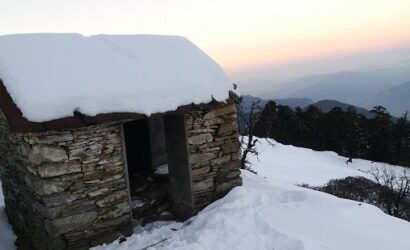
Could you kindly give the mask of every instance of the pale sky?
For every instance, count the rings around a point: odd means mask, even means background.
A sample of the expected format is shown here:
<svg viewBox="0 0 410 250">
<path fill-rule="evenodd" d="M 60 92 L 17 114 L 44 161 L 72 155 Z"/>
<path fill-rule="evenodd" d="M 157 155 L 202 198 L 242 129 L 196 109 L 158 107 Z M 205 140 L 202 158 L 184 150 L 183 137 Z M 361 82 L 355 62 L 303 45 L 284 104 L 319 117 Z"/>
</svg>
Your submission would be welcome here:
<svg viewBox="0 0 410 250">
<path fill-rule="evenodd" d="M 185 36 L 206 52 L 231 74 L 245 70 L 266 65 L 284 64 L 310 59 L 344 55 L 377 49 L 410 45 L 410 0 L 256 0 L 172 0 L 16 0 L 0 0 L 0 34 L 43 32 L 78 32 L 86 35 L 103 33 L 112 34 L 168 34 Z"/>
</svg>

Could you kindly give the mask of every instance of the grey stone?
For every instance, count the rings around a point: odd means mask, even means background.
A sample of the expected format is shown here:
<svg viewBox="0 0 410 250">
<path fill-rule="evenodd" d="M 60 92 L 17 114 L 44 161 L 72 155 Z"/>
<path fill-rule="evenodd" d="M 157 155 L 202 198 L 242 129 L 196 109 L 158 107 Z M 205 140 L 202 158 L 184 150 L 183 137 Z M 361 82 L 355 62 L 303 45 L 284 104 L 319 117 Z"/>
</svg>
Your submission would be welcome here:
<svg viewBox="0 0 410 250">
<path fill-rule="evenodd" d="M 237 171 L 232 171 L 232 172 L 224 176 L 227 178 L 233 178 L 238 176 L 242 173 L 241 172 L 240 170 L 235 170 Z"/>
<path fill-rule="evenodd" d="M 128 213 L 131 213 L 131 207 L 129 203 L 127 202 L 122 202 L 124 203 L 120 203 L 112 207 L 107 213 L 102 216 L 102 218 L 107 219 L 116 218 Z"/>
<path fill-rule="evenodd" d="M 62 192 L 68 188 L 72 183 L 73 182 L 57 182 L 45 180 L 38 179 L 36 178 L 30 178 L 29 176 L 25 176 L 25 180 L 26 184 L 34 190 L 37 194 L 42 195 L 48 195 L 56 193 Z"/>
<path fill-rule="evenodd" d="M 109 192 L 109 188 L 105 187 L 103 188 L 101 187 L 97 189 L 90 192 L 87 192 L 88 196 L 93 197 L 95 197 L 106 193 Z"/>
<path fill-rule="evenodd" d="M 109 195 L 106 197 L 97 201 L 96 204 L 99 207 L 110 207 L 114 205 L 128 200 L 128 194 L 127 190 L 123 190 L 125 191 L 119 191 Z"/>
<path fill-rule="evenodd" d="M 221 124 L 217 132 L 217 135 L 220 136 L 224 136 L 232 133 L 234 130 L 233 124 L 230 122 L 225 123 Z"/>
<path fill-rule="evenodd" d="M 27 165 L 27 164 L 23 166 L 22 164 L 18 163 L 16 163 L 14 169 L 18 171 L 26 171 L 32 174 L 32 175 L 36 175 L 38 174 L 37 169 L 36 167 L 31 165 Z"/>
<path fill-rule="evenodd" d="M 231 156 L 229 155 L 226 155 L 222 156 L 212 160 L 211 163 L 214 164 L 218 164 L 216 165 L 221 164 L 227 162 L 231 159 Z"/>
<path fill-rule="evenodd" d="M 214 111 L 216 116 L 222 116 L 230 114 L 234 114 L 235 110 L 234 105 L 230 104 L 231 105 L 227 105 L 221 108 L 217 109 Z"/>
<path fill-rule="evenodd" d="M 214 184 L 212 179 L 208 179 L 198 182 L 194 182 L 192 186 L 193 191 L 196 192 L 208 190 L 212 189 Z"/>
<path fill-rule="evenodd" d="M 237 160 L 241 159 L 242 153 L 241 154 L 241 149 L 236 150 L 238 151 L 232 153 L 231 156 L 232 156 L 232 160 Z"/>
<path fill-rule="evenodd" d="M 95 202 L 91 200 L 83 199 L 79 199 L 73 202 L 64 202 L 58 205 L 59 206 L 49 207 L 47 209 L 47 217 L 51 219 L 59 217 L 67 217 L 73 215 L 95 210 L 96 209 Z"/>
<path fill-rule="evenodd" d="M 222 145 L 221 146 L 222 152 L 223 154 L 227 154 L 238 151 L 240 149 L 240 145 L 238 141 L 232 141 L 234 142 L 229 142 L 225 143 Z"/>
<path fill-rule="evenodd" d="M 98 155 L 101 154 L 103 147 L 101 144 L 95 144 L 93 145 L 92 146 L 91 144 L 90 149 L 93 153 Z"/>
<path fill-rule="evenodd" d="M 242 178 L 241 180 L 240 176 L 229 181 L 226 181 L 222 183 L 216 187 L 216 192 L 219 193 L 224 193 L 228 191 L 237 186 L 243 185 L 242 184 Z"/>
<path fill-rule="evenodd" d="M 20 145 L 20 151 L 23 157 L 24 156 L 28 156 L 30 149 L 30 148 L 26 143 L 25 145 L 24 143 Z"/>
<path fill-rule="evenodd" d="M 84 148 L 80 147 L 81 148 L 69 148 L 69 159 L 72 160 L 76 159 L 80 159 L 83 153 L 86 149 L 84 146 Z"/>
<path fill-rule="evenodd" d="M 209 119 L 204 122 L 203 125 L 205 126 L 209 126 L 222 124 L 226 121 L 224 119 L 220 117 L 216 117 L 216 118 Z"/>
<path fill-rule="evenodd" d="M 45 164 L 38 166 L 38 172 L 41 177 L 52 177 L 81 172 L 81 163 L 77 161 L 73 161 L 73 162 L 62 163 L 56 164 Z"/>
<path fill-rule="evenodd" d="M 78 173 L 68 174 L 60 176 L 54 177 L 53 180 L 58 181 L 68 182 L 69 181 L 78 181 L 82 178 L 83 174 L 80 172 Z"/>
<path fill-rule="evenodd" d="M 203 116 L 204 121 L 205 120 L 209 120 L 215 118 L 217 115 L 215 111 L 216 110 L 213 110 L 208 112 Z"/>
<path fill-rule="evenodd" d="M 34 145 L 31 152 L 29 154 L 29 161 L 37 165 L 43 162 L 59 162 L 63 161 L 68 160 L 68 156 L 66 151 L 61 147 L 57 146 L 48 145 L 42 144 L 38 144 L 40 145 Z"/>
<path fill-rule="evenodd" d="M 43 198 L 43 200 L 44 204 L 48 207 L 54 207 L 59 205 L 64 204 L 70 203 L 76 200 L 86 197 L 86 195 L 81 193 L 81 194 L 61 193 L 59 194 L 57 194 Z"/>
<path fill-rule="evenodd" d="M 210 172 L 211 168 L 209 166 L 205 166 L 205 167 L 196 168 L 191 170 L 191 174 L 194 176 L 197 176 L 205 174 Z"/>
<path fill-rule="evenodd" d="M 203 128 L 201 129 L 197 129 L 189 130 L 188 135 L 189 136 L 193 134 L 211 133 L 215 132 L 213 131 L 215 130 L 207 128 Z"/>
<path fill-rule="evenodd" d="M 217 157 L 218 156 L 214 153 L 199 153 L 197 154 L 191 154 L 189 158 L 189 162 L 193 164 L 208 161 Z"/>
<path fill-rule="evenodd" d="M 36 165 L 38 165 L 42 163 L 42 158 L 40 154 L 36 153 L 29 153 L 28 160 L 30 162 Z"/>
<path fill-rule="evenodd" d="M 58 134 L 44 135 L 30 137 L 28 140 L 30 144 L 53 144 L 57 143 L 62 142 L 72 141 L 74 138 L 71 132 L 59 132 Z"/>
<path fill-rule="evenodd" d="M 117 218 L 109 220 L 102 221 L 96 224 L 95 228 L 97 229 L 104 228 L 110 228 L 117 227 L 118 225 L 126 223 L 130 221 L 131 219 L 130 215 L 127 214 Z"/>
<path fill-rule="evenodd" d="M 211 133 L 203 133 L 205 134 L 200 134 L 189 137 L 188 140 L 189 144 L 194 145 L 205 144 L 203 143 L 211 142 L 213 139 L 213 137 Z"/>
<path fill-rule="evenodd" d="M 97 212 L 95 211 L 91 211 L 89 212 L 83 213 L 53 220 L 47 220 L 45 226 L 47 231 L 50 236 L 55 237 L 74 230 L 81 227 L 91 223 L 95 221 L 97 218 Z"/>
<path fill-rule="evenodd" d="M 240 169 L 241 165 L 241 164 L 240 160 L 233 160 L 225 164 L 224 163 L 222 167 L 221 168 L 221 169 L 227 171 L 225 170 L 229 170 Z"/>
</svg>

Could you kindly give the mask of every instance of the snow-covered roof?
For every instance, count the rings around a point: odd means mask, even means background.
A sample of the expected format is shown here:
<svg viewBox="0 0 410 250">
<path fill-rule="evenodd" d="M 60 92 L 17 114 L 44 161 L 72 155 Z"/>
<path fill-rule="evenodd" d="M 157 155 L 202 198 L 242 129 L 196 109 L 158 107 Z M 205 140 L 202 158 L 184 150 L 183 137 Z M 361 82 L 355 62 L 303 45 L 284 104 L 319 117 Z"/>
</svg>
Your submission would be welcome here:
<svg viewBox="0 0 410 250">
<path fill-rule="evenodd" d="M 74 111 L 90 116 L 107 113 L 128 112 L 147 115 L 174 110 L 181 105 L 207 103 L 213 100 L 224 101 L 229 98 L 229 91 L 233 89 L 231 83 L 221 67 L 196 46 L 183 37 L 150 35 L 105 35 L 85 36 L 78 34 L 45 34 L 28 34 L 0 36 L 0 77 L 13 101 L 21 111 L 23 116 L 32 122 L 42 122 L 72 116 Z"/>
</svg>

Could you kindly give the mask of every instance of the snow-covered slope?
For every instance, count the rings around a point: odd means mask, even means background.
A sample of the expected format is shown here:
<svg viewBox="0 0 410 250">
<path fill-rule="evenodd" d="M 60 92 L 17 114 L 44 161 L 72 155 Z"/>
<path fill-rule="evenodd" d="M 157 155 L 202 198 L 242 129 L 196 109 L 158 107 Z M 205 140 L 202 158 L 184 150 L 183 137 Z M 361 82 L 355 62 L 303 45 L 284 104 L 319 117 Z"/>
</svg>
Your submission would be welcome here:
<svg viewBox="0 0 410 250">
<path fill-rule="evenodd" d="M 143 249 L 148 246 L 155 244 L 151 249 L 211 250 L 242 249 L 246 250 L 253 249 L 298 250 L 306 249 L 317 250 L 323 249 L 342 250 L 384 250 L 388 249 L 403 250 L 410 250 L 410 243 L 408 237 L 410 230 L 410 223 L 387 215 L 373 206 L 339 198 L 323 193 L 280 182 L 266 180 L 247 172 L 243 172 L 244 186 L 234 189 L 223 199 L 216 202 L 209 206 L 198 215 L 186 223 L 172 223 L 164 225 L 157 224 L 145 229 L 139 234 L 134 235 L 121 244 L 117 242 L 97 249 L 115 250 Z"/>
<path fill-rule="evenodd" d="M 312 186 L 317 186 L 325 184 L 331 179 L 337 179 L 349 176 L 361 176 L 372 179 L 371 175 L 367 173 L 373 168 L 388 168 L 400 172 L 403 167 L 359 159 L 353 159 L 352 163 L 346 164 L 347 158 L 339 156 L 334 152 L 329 151 L 321 152 L 305 148 L 297 147 L 273 142 L 274 148 L 264 140 L 261 140 L 256 149 L 260 152 L 259 159 L 254 158 L 251 160 L 255 169 L 259 175 L 265 177 L 270 180 L 289 183 L 290 184 L 308 184 Z"/>
<path fill-rule="evenodd" d="M 79 34 L 28 34 L 0 36 L 0 77 L 14 101 L 28 120 L 36 122 L 41 122 L 59 118 L 72 116 L 74 111 L 89 115 L 116 112 L 132 112 L 149 115 L 153 113 L 171 111 L 182 105 L 207 103 L 213 100 L 226 101 L 233 86 L 221 67 L 201 50 L 185 38 L 176 36 L 140 35 L 101 35 L 86 37 Z"/>
<path fill-rule="evenodd" d="M 167 223 L 155 223 L 142 228 L 135 228 L 136 233 L 121 244 L 117 241 L 109 245 L 97 247 L 96 250 L 175 249 L 193 250 L 236 249 L 316 250 L 328 249 L 335 250 L 384 250 L 388 249 L 401 250 L 410 250 L 410 223 L 387 215 L 374 206 L 343 199 L 324 193 L 296 186 L 295 183 L 307 183 L 313 185 L 320 185 L 332 178 L 342 178 L 346 176 L 367 175 L 363 172 L 375 165 L 368 161 L 354 159 L 352 164 L 346 165 L 346 159 L 331 152 L 317 152 L 307 149 L 277 144 L 273 148 L 267 143 L 262 141 L 258 147 L 261 152 L 259 160 L 251 159 L 259 175 L 254 175 L 246 171 L 242 173 L 244 185 L 233 190 L 224 198 L 210 205 L 194 217 L 184 223 L 171 222 Z"/>
</svg>

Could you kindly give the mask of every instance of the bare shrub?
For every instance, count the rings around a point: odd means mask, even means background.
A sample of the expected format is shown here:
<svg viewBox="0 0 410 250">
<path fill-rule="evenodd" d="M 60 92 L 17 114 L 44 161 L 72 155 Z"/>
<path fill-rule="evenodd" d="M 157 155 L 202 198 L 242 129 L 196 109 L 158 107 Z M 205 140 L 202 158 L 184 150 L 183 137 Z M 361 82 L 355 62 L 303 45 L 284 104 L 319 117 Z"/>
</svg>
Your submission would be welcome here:
<svg viewBox="0 0 410 250">
<path fill-rule="evenodd" d="M 410 221 L 410 189 L 409 191 L 410 178 L 409 171 L 405 169 L 405 170 L 399 173 L 388 169 L 376 169 L 376 168 L 369 172 L 376 181 L 373 181 L 364 177 L 348 177 L 341 179 L 333 179 L 323 186 L 313 187 L 306 184 L 301 186 L 328 193 L 341 198 L 359 201 L 374 205 L 380 208 L 387 214 Z"/>
<path fill-rule="evenodd" d="M 260 100 L 252 103 L 248 111 L 244 111 L 240 105 L 237 105 L 238 111 L 238 123 L 244 125 L 243 132 L 240 143 L 242 151 L 241 162 L 241 168 L 256 173 L 251 167 L 248 159 L 249 155 L 253 155 L 258 156 L 258 153 L 256 149 L 256 145 L 259 139 L 254 136 L 254 130 L 256 122 L 258 121 L 261 115 L 263 108 L 260 104 Z"/>
<path fill-rule="evenodd" d="M 410 204 L 410 171 L 404 168 L 399 171 L 395 171 L 394 169 L 385 167 L 381 169 L 379 168 L 372 168 L 369 172 L 373 177 L 377 183 L 385 187 L 380 194 L 381 200 L 384 202 L 381 204 L 386 212 L 391 215 L 402 218 L 403 217 L 409 217 L 410 209 L 409 202 Z"/>
</svg>

